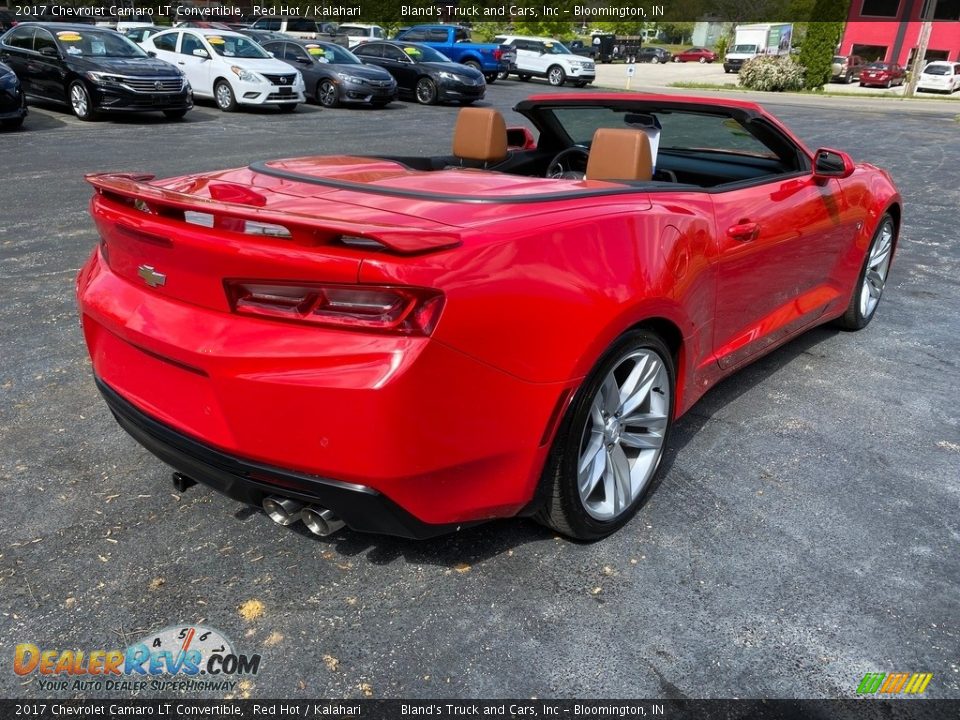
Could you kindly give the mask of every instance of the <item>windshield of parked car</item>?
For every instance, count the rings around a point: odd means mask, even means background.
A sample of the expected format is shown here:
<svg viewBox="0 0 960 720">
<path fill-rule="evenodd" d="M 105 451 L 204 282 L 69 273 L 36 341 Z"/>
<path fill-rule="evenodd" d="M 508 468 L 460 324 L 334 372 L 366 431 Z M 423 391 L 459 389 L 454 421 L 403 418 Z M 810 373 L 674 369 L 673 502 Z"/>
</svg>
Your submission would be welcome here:
<svg viewBox="0 0 960 720">
<path fill-rule="evenodd" d="M 890 69 L 890 65 L 885 63 L 876 62 L 870 63 L 867 67 L 868 69 L 877 70 L 886 70 Z"/>
<path fill-rule="evenodd" d="M 402 50 L 410 57 L 417 62 L 451 62 L 448 57 L 436 50 L 426 45 L 411 45 L 402 45 Z"/>
<path fill-rule="evenodd" d="M 56 31 L 56 37 L 58 42 L 68 56 L 79 57 L 101 57 L 124 58 L 146 57 L 146 52 L 126 37 L 116 32 L 92 29 Z"/>
<path fill-rule="evenodd" d="M 742 44 L 740 45 L 735 45 L 732 50 L 732 52 L 737 53 L 753 53 L 757 52 L 757 45 L 753 44 Z"/>
<path fill-rule="evenodd" d="M 266 59 L 271 56 L 265 51 L 253 40 L 243 36 L 225 35 L 207 35 L 206 40 L 219 56 L 253 59 Z"/>
<path fill-rule="evenodd" d="M 312 44 L 312 43 L 305 46 L 308 53 L 321 63 L 346 64 L 361 64 L 361 61 L 351 52 L 341 46 L 329 43 L 322 43 Z"/>
<path fill-rule="evenodd" d="M 923 74 L 936 75 L 946 75 L 950 74 L 950 70 L 949 66 L 943 65 L 929 65 L 922 70 Z"/>
<path fill-rule="evenodd" d="M 574 144 L 589 146 L 597 129 L 602 128 L 632 128 L 648 130 L 659 129 L 659 148 L 669 150 L 693 150 L 731 153 L 776 159 L 776 154 L 735 119 L 720 115 L 686 112 L 631 112 L 615 108 L 595 107 L 580 107 L 557 108 L 551 111 Z"/>
</svg>

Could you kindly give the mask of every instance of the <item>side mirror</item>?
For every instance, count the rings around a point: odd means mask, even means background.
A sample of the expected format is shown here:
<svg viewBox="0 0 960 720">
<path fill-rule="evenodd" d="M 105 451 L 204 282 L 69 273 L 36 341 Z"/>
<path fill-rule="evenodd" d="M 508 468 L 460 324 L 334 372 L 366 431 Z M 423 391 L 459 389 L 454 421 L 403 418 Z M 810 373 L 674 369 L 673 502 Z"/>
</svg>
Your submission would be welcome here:
<svg viewBox="0 0 960 720">
<path fill-rule="evenodd" d="M 531 131 L 525 127 L 512 127 L 507 129 L 507 143 L 509 148 L 527 150 L 536 149 L 536 141 Z"/>
<path fill-rule="evenodd" d="M 848 177 L 854 172 L 855 166 L 849 155 L 841 151 L 825 148 L 821 148 L 816 151 L 814 158 L 813 176 L 815 179 L 842 178 Z"/>
<path fill-rule="evenodd" d="M 308 65 L 312 64 L 313 61 L 309 58 L 305 57 L 297 57 L 296 62 L 301 64 Z"/>
<path fill-rule="evenodd" d="M 49 46 L 41 47 L 40 54 L 46 57 L 52 57 L 56 58 L 60 57 L 59 51 L 55 48 Z"/>
<path fill-rule="evenodd" d="M 192 54 L 197 57 L 202 57 L 200 58 L 209 59 L 209 55 L 207 51 L 203 49 L 199 48 L 193 50 Z"/>
</svg>

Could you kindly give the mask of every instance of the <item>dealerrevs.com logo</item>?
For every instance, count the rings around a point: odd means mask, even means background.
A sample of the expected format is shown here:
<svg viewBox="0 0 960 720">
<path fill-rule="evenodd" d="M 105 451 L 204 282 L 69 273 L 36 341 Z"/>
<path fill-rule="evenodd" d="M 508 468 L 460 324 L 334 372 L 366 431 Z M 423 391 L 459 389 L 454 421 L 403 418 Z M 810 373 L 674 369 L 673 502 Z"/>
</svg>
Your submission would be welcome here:
<svg viewBox="0 0 960 720">
<path fill-rule="evenodd" d="M 260 668 L 261 655 L 238 654 L 229 640 L 216 629 L 198 625 L 168 627 L 147 636 L 125 649 L 46 649 L 30 643 L 17 644 L 14 653 L 14 672 L 21 676 L 36 675 L 39 688 L 46 691 L 233 691 L 237 684 L 237 676 L 256 675 Z"/>
</svg>

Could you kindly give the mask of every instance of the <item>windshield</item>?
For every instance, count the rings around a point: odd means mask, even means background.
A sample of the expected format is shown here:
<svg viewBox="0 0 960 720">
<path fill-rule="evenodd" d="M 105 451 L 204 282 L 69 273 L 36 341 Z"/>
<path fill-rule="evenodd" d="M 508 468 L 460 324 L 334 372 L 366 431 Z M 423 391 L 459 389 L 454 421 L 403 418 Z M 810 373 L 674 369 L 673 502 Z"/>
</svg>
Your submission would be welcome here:
<svg viewBox="0 0 960 720">
<path fill-rule="evenodd" d="M 438 51 L 426 45 L 404 45 L 402 50 L 416 62 L 450 62 L 449 58 Z"/>
<path fill-rule="evenodd" d="M 111 31 L 105 31 L 93 29 L 89 30 L 76 30 L 60 31 L 56 33 L 57 40 L 67 55 L 75 57 L 105 57 L 122 58 L 147 57 L 146 52 L 126 37 Z"/>
<path fill-rule="evenodd" d="M 555 41 L 543 42 L 545 54 L 552 54 L 556 55 L 567 54 L 574 54 L 562 44 Z"/>
<path fill-rule="evenodd" d="M 923 74 L 936 75 L 946 75 L 950 74 L 950 70 L 948 66 L 942 65 L 930 65 L 923 69 Z"/>
<path fill-rule="evenodd" d="M 319 62 L 323 63 L 344 64 L 361 64 L 361 61 L 352 53 L 341 46 L 329 43 L 305 44 L 306 51 Z"/>
<path fill-rule="evenodd" d="M 885 70 L 889 69 L 889 65 L 885 63 L 874 62 L 867 65 L 868 69 L 879 70 Z"/>
<path fill-rule="evenodd" d="M 757 53 L 757 45 L 753 44 L 743 44 L 741 45 L 735 45 L 732 52 L 737 53 Z"/>
<path fill-rule="evenodd" d="M 206 40 L 219 56 L 255 59 L 266 59 L 270 57 L 256 42 L 243 36 L 225 35 L 207 35 Z"/>
</svg>

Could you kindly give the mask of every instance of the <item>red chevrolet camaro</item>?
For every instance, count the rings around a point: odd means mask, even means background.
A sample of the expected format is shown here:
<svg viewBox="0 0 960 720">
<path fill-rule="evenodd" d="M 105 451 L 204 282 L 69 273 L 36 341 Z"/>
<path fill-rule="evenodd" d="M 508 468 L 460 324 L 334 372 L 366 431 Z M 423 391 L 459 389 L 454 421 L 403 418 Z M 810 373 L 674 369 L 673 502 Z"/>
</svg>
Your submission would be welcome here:
<svg viewBox="0 0 960 720">
<path fill-rule="evenodd" d="M 560 94 L 532 97 L 515 107 L 538 132 L 507 127 L 495 109 L 463 108 L 447 157 L 326 156 L 253 163 L 247 167 L 162 180 L 131 174 L 93 174 L 91 210 L 101 240 L 77 279 L 77 293 L 96 382 L 121 426 L 176 471 L 177 482 L 201 481 L 241 501 L 259 504 L 280 524 L 302 521 L 319 535 L 342 527 L 412 537 L 429 537 L 493 518 L 529 515 L 572 537 L 595 540 L 627 523 L 654 482 L 674 423 L 718 380 L 812 327 L 833 320 L 849 330 L 864 328 L 874 315 L 897 245 L 902 199 L 885 171 L 828 148 L 812 152 L 775 118 L 755 104 L 730 100 L 634 94 Z"/>
</svg>

